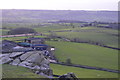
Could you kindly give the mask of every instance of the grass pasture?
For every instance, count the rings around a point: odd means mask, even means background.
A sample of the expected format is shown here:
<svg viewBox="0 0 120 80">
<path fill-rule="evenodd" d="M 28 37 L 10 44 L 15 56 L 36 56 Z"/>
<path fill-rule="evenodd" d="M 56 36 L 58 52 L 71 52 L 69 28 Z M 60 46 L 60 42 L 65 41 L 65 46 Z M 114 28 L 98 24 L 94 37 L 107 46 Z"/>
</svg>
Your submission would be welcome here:
<svg viewBox="0 0 120 80">
<path fill-rule="evenodd" d="M 93 70 L 87 69 L 78 68 L 65 66 L 54 64 L 50 64 L 50 66 L 53 70 L 53 73 L 57 75 L 61 75 L 65 74 L 69 72 L 73 72 L 78 78 L 117 78 L 118 76 L 118 74 L 116 73 L 114 73 L 102 71 Z"/>
<path fill-rule="evenodd" d="M 118 67 L 118 51 L 116 50 L 105 48 L 93 45 L 82 43 L 65 42 L 50 41 L 47 41 L 46 43 L 55 47 L 56 48 L 55 53 L 55 54 L 59 61 L 64 62 L 66 62 L 66 59 L 70 58 L 72 62 L 72 63 L 77 64 L 92 66 L 106 68 L 112 69 L 116 69 L 117 71 Z"/>
<path fill-rule="evenodd" d="M 34 28 L 37 32 L 46 32 L 59 30 L 67 29 L 71 29 L 71 26 L 64 26 L 56 24 L 51 25 L 42 27 Z"/>
<path fill-rule="evenodd" d="M 0 32 L 2 32 L 0 35 L 7 35 L 7 32 L 10 30 L 4 29 L 0 29 Z"/>
<path fill-rule="evenodd" d="M 74 29 L 70 32 L 57 32 L 55 33 L 59 36 L 63 36 L 67 38 L 73 39 L 74 38 L 78 38 L 83 41 L 91 41 L 98 42 L 105 45 L 113 47 L 118 47 L 118 36 L 115 35 L 118 35 L 118 31 L 116 30 L 109 29 L 103 28 L 87 27 L 84 28 L 76 28 Z"/>
<path fill-rule="evenodd" d="M 48 33 L 49 35 L 49 31 L 54 31 L 54 32 L 57 36 L 61 36 L 72 39 L 75 38 L 77 38 L 83 41 L 88 41 L 97 42 L 108 46 L 115 47 L 117 48 L 118 46 L 118 35 L 117 37 L 118 33 L 118 30 L 104 28 L 92 27 L 93 26 L 89 27 L 76 27 L 75 25 L 75 28 L 72 28 L 72 26 L 66 26 L 54 25 L 52 26 L 53 25 L 44 27 L 37 28 L 33 28 L 38 32 Z"/>
<path fill-rule="evenodd" d="M 98 42 L 102 44 L 104 44 L 108 46 L 114 47 L 118 47 L 118 37 L 109 35 L 107 34 L 101 33 L 87 32 L 57 32 L 58 37 L 59 36 L 63 36 L 71 39 L 76 38 L 78 38 L 83 41 L 91 41 Z"/>
<path fill-rule="evenodd" d="M 82 43 L 67 42 L 61 41 L 46 41 L 47 44 L 55 47 L 56 48 L 55 53 L 56 57 L 58 58 L 60 62 L 66 62 L 67 59 L 70 58 L 73 64 L 78 64 L 92 66 L 106 68 L 113 69 L 117 70 L 118 68 L 118 50 L 115 50 L 98 46 L 94 45 L 93 45 Z M 51 34 L 50 33 L 50 31 L 54 31 L 55 34 L 59 36 L 63 36 L 67 38 L 73 39 L 74 38 L 79 38 L 80 40 L 87 41 L 99 42 L 108 46 L 114 47 L 118 47 L 118 36 L 115 35 L 118 35 L 118 31 L 116 30 L 103 28 L 91 27 L 82 27 L 84 28 L 78 27 L 73 28 L 70 26 L 69 26 L 51 25 L 42 27 L 37 27 L 33 28 L 38 32 L 41 32 L 47 35 Z M 51 68 L 52 68 L 54 73 L 60 75 L 66 74 L 68 72 L 74 72 L 78 77 L 83 78 L 113 78 L 117 77 L 117 75 L 116 73 L 112 73 L 103 71 L 99 71 L 86 69 L 78 68 L 64 66 L 52 64 L 50 64 Z M 11 41 L 22 39 L 29 38 L 27 37 L 13 37 L 9 38 L 2 38 L 2 40 L 13 40 Z M 34 36 L 37 37 L 46 37 L 44 36 Z M 6 72 L 5 75 L 8 75 L 7 77 L 10 77 Z M 8 31 L 2 31 L 5 33 Z M 23 69 L 19 68 L 21 72 L 21 70 Z M 33 77 L 31 74 L 29 76 Z M 18 70 L 15 67 L 16 71 Z M 22 74 L 22 73 L 23 72 L 19 73 Z M 11 74 L 14 75 L 16 74 Z M 22 76 L 24 77 L 23 74 Z M 27 75 L 26 73 L 25 75 Z M 6 68 L 6 65 L 5 66 Z"/>
<path fill-rule="evenodd" d="M 11 41 L 15 41 L 15 40 L 22 40 L 23 39 L 29 38 L 30 36 L 28 37 L 28 36 L 21 36 L 21 37 L 5 37 L 5 38 L 2 38 L 2 40 L 11 40 Z M 33 36 L 38 38 L 45 38 L 46 36 Z M 32 36 L 31 36 L 32 37 Z"/>
<path fill-rule="evenodd" d="M 30 69 L 18 66 L 9 65 L 5 64 L 3 64 L 2 67 L 2 77 L 5 78 L 45 78 L 45 77 L 38 75 L 32 72 Z"/>
<path fill-rule="evenodd" d="M 50 31 L 55 31 L 56 35 L 60 36 L 64 36 L 64 37 L 72 39 L 75 38 L 79 38 L 81 40 L 85 41 L 89 41 L 98 42 L 105 45 L 113 47 L 118 47 L 118 30 L 104 28 L 92 27 L 93 26 L 85 27 L 77 27 L 82 23 L 78 24 L 75 24 L 74 22 L 74 27 L 76 28 L 71 28 L 73 27 L 69 25 L 67 26 L 66 26 L 62 24 L 53 24 L 47 23 L 45 24 L 44 22 L 44 26 L 40 26 L 40 24 L 36 23 L 32 24 L 34 23 L 29 24 L 27 23 L 23 25 L 24 24 L 19 24 L 15 23 L 17 24 L 6 24 L 2 27 L 6 26 L 10 26 L 11 29 L 11 27 L 13 28 L 20 27 L 20 26 L 33 28 L 35 30 L 38 32 L 43 32 L 41 33 L 49 35 L 50 33 Z M 6 34 L 8 30 L 4 30 L 6 29 L 2 30 L 3 35 L 5 35 Z M 13 26 L 15 27 L 12 27 Z M 58 31 L 60 32 L 57 32 Z"/>
</svg>

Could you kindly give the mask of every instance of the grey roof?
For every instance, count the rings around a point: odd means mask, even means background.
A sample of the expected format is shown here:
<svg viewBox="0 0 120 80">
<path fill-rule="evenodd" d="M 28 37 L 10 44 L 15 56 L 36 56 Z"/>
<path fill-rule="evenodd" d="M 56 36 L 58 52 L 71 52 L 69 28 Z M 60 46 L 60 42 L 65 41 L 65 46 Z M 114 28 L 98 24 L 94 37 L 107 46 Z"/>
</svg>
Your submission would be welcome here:
<svg viewBox="0 0 120 80">
<path fill-rule="evenodd" d="M 5 51 L 9 51 L 13 49 L 13 47 L 17 46 L 18 45 L 14 42 L 6 40 L 2 41 L 2 47 L 1 45 L 3 53 Z"/>
</svg>

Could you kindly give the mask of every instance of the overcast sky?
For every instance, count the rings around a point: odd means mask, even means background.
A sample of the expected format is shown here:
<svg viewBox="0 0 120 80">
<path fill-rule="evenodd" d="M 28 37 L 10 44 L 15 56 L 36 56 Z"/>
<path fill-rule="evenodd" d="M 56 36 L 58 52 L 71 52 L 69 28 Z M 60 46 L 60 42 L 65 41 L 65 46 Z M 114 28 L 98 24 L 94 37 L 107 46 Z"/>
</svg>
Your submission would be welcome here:
<svg viewBox="0 0 120 80">
<path fill-rule="evenodd" d="M 52 10 L 50 9 L 55 10 L 118 10 L 118 4 L 119 0 L 0 0 L 0 8 L 3 9 L 43 9 Z"/>
</svg>

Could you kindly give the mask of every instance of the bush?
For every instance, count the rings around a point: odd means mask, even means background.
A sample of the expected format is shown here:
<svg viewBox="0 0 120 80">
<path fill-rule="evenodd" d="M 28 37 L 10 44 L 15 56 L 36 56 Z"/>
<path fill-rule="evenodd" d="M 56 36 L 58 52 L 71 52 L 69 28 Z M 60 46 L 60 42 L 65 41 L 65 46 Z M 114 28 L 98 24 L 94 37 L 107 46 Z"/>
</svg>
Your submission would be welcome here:
<svg viewBox="0 0 120 80">
<path fill-rule="evenodd" d="M 66 64 L 72 64 L 71 61 L 71 59 L 69 58 L 67 59 L 66 60 Z"/>
<path fill-rule="evenodd" d="M 8 34 L 12 35 L 19 34 L 26 34 L 31 33 L 35 33 L 37 32 L 33 29 L 29 28 L 25 28 L 21 27 L 22 28 L 16 28 L 9 31 Z"/>
</svg>

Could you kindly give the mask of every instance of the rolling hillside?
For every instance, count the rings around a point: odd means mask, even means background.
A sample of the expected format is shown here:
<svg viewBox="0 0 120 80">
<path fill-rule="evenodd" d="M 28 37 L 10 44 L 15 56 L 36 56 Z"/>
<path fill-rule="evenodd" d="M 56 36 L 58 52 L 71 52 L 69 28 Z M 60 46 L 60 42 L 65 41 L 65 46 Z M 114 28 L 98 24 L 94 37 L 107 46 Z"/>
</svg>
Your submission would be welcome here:
<svg viewBox="0 0 120 80">
<path fill-rule="evenodd" d="M 110 28 L 111 27 L 116 27 L 110 25 L 110 27 L 109 28 L 101 27 L 96 26 L 95 24 L 90 26 L 80 26 L 82 25 L 89 24 L 92 22 L 98 21 L 96 22 L 107 23 L 105 24 L 99 24 L 99 26 L 104 26 L 108 25 L 113 22 L 118 22 L 118 15 L 117 17 L 118 12 L 116 11 L 91 11 L 71 10 L 31 10 L 9 9 L 3 9 L 2 12 L 2 27 L 0 30 L 2 33 L 2 35 L 8 35 L 8 31 L 20 27 L 25 27 L 34 29 L 36 32 L 41 33 L 44 35 L 42 37 L 40 34 L 33 37 L 46 38 L 52 38 L 48 40 L 46 40 L 46 44 L 55 47 L 55 52 L 54 52 L 56 57 L 60 62 L 67 63 L 67 60 L 70 59 L 72 64 L 84 65 L 88 66 L 104 68 L 116 70 L 118 70 L 118 50 L 103 47 L 99 46 L 102 45 L 118 48 L 118 36 L 119 38 L 117 27 L 116 29 Z M 113 73 L 102 71 L 94 70 L 79 68 L 60 65 L 51 63 L 50 65 L 53 70 L 54 74 L 58 75 L 62 75 L 67 73 L 68 72 L 73 72 L 80 78 L 109 78 L 114 78 L 118 77 L 117 73 Z M 21 67 L 14 66 L 8 65 L 4 64 L 6 65 L 3 65 L 3 77 L 6 78 L 10 78 L 8 77 L 15 78 L 20 78 L 18 77 L 25 78 L 45 78 L 42 76 L 38 76 L 40 75 L 33 74 L 31 70 Z M 23 36 L 21 37 L 6 37 L 1 39 L 4 40 L 9 40 L 19 42 L 18 40 L 28 38 L 28 36 Z M 77 40 L 82 41 L 86 41 L 90 43 L 78 43 Z M 100 45 L 97 45 L 93 44 L 94 43 L 99 43 Z M 70 22 L 63 22 L 66 21 L 72 21 L 72 23 Z"/>
<path fill-rule="evenodd" d="M 81 40 L 82 41 L 91 41 L 96 42 L 109 46 L 118 48 L 118 30 L 116 30 L 104 28 L 89 27 L 86 27 L 82 28 L 78 28 L 70 29 L 70 28 L 66 30 L 72 30 L 70 31 L 66 31 L 63 29 L 64 30 L 60 30 L 57 32 L 56 30 L 56 35 L 64 37 L 71 39 L 72 39 L 76 38 Z"/>
<path fill-rule="evenodd" d="M 89 11 L 73 10 L 24 10 L 11 9 L 7 10 L 2 10 L 3 23 L 4 22 L 20 22 L 18 23 L 27 22 L 37 22 L 49 20 L 71 20 L 82 21 L 86 21 L 90 22 L 93 21 L 108 22 L 117 22 L 118 20 L 118 15 L 117 17 L 118 12 L 116 11 Z"/>
<path fill-rule="evenodd" d="M 67 42 L 60 42 L 50 41 L 45 42 L 50 45 L 55 47 L 56 48 L 55 53 L 56 56 L 60 62 L 66 62 L 67 59 L 70 58 L 72 63 L 75 64 L 87 65 L 92 66 L 105 68 L 118 70 L 116 69 L 118 69 L 118 50 L 114 50 L 110 49 L 97 46 L 83 43 L 79 43 Z"/>
</svg>

